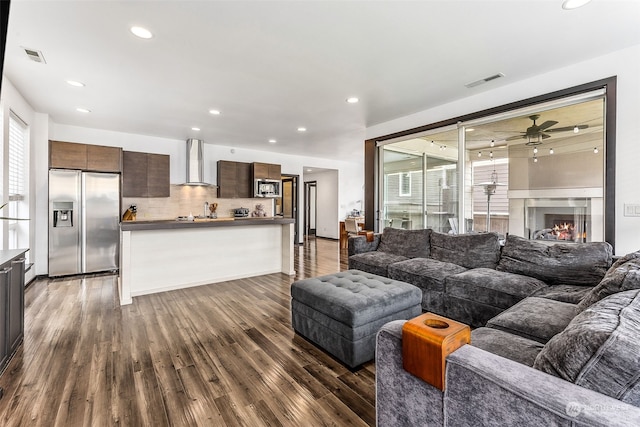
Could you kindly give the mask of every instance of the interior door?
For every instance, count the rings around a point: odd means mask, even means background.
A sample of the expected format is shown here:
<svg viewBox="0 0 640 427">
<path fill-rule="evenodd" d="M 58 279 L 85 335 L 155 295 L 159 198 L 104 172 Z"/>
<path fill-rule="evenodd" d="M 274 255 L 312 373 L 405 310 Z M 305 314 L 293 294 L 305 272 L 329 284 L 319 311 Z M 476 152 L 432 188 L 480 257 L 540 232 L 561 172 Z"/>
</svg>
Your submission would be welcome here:
<svg viewBox="0 0 640 427">
<path fill-rule="evenodd" d="M 317 202 L 317 185 L 316 181 L 312 181 L 308 182 L 305 182 L 305 236 L 315 236 L 316 232 L 316 224 Z"/>
<path fill-rule="evenodd" d="M 282 177 L 282 184 L 283 188 L 281 202 L 281 206 L 282 216 L 285 218 L 289 218 L 294 220 L 294 242 L 298 243 L 298 191 L 297 187 L 298 175 L 287 175 Z"/>
</svg>

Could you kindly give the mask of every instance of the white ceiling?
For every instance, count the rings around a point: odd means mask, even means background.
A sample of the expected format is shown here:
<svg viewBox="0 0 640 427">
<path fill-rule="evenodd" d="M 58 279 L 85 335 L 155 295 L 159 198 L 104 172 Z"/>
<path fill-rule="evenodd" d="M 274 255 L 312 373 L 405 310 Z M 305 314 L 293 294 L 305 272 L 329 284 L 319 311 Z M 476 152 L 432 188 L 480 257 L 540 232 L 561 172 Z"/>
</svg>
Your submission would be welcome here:
<svg viewBox="0 0 640 427">
<path fill-rule="evenodd" d="M 58 123 L 179 139 L 197 137 L 213 144 L 328 158 L 361 156 L 365 127 L 488 90 L 593 57 L 640 43 L 640 1 L 595 0 L 581 9 L 566 11 L 561 8 L 561 0 L 453 1 L 71 1 L 12 0 L 5 58 L 5 74 L 33 107 Z M 138 39 L 128 31 L 132 25 L 144 26 L 155 34 L 151 40 Z M 507 76 L 469 90 L 465 84 L 501 72 Z M 42 51 L 47 64 L 29 61 L 21 46 Z M 75 89 L 64 82 L 68 79 L 83 81 L 87 87 Z M 346 97 L 359 96 L 359 104 L 346 104 Z M 76 107 L 89 108 L 90 114 L 77 113 Z M 207 112 L 214 108 L 223 112 L 217 117 Z M 309 130 L 302 134 L 295 129 L 303 125 Z"/>
</svg>

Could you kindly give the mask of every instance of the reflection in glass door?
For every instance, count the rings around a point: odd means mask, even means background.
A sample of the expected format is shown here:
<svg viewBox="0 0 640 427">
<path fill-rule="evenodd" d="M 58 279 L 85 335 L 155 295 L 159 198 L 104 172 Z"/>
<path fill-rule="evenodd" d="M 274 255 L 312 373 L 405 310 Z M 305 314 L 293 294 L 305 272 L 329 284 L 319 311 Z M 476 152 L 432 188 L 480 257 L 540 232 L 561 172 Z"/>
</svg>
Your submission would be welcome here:
<svg viewBox="0 0 640 427">
<path fill-rule="evenodd" d="M 455 139 L 455 130 L 419 137 L 415 137 L 381 146 L 381 167 L 384 171 L 381 182 L 381 197 L 382 203 L 379 227 L 380 231 L 386 227 L 410 229 L 430 228 L 443 233 L 458 233 L 457 217 L 458 205 L 457 162 L 457 143 Z"/>
</svg>

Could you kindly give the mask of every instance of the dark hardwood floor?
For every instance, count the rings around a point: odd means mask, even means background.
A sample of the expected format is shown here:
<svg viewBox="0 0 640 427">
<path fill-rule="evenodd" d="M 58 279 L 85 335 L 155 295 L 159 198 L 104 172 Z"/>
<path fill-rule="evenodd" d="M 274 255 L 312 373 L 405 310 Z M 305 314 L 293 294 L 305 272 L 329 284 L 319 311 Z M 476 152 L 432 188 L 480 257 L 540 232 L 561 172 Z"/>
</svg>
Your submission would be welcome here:
<svg viewBox="0 0 640 427">
<path fill-rule="evenodd" d="M 275 274 L 134 298 L 133 305 L 119 307 L 116 275 L 36 281 L 26 291 L 25 341 L 0 379 L 5 395 L 0 401 L 0 425 L 5 426 L 315 426 L 375 425 L 375 366 L 372 361 L 353 373 L 313 345 L 293 333 L 290 324 L 290 285 L 295 279 L 346 270 L 346 252 L 341 253 L 336 240 L 312 239 L 296 249 L 296 277 Z"/>
</svg>

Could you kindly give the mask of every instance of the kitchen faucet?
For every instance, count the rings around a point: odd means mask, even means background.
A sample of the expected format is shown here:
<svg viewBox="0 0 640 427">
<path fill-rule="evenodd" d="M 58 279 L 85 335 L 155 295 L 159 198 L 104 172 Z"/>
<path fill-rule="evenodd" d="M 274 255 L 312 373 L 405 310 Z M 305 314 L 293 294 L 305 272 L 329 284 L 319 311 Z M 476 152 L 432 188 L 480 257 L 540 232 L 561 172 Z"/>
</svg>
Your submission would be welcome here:
<svg viewBox="0 0 640 427">
<path fill-rule="evenodd" d="M 204 213 L 203 215 L 206 219 L 209 215 L 209 202 L 204 202 Z"/>
</svg>

